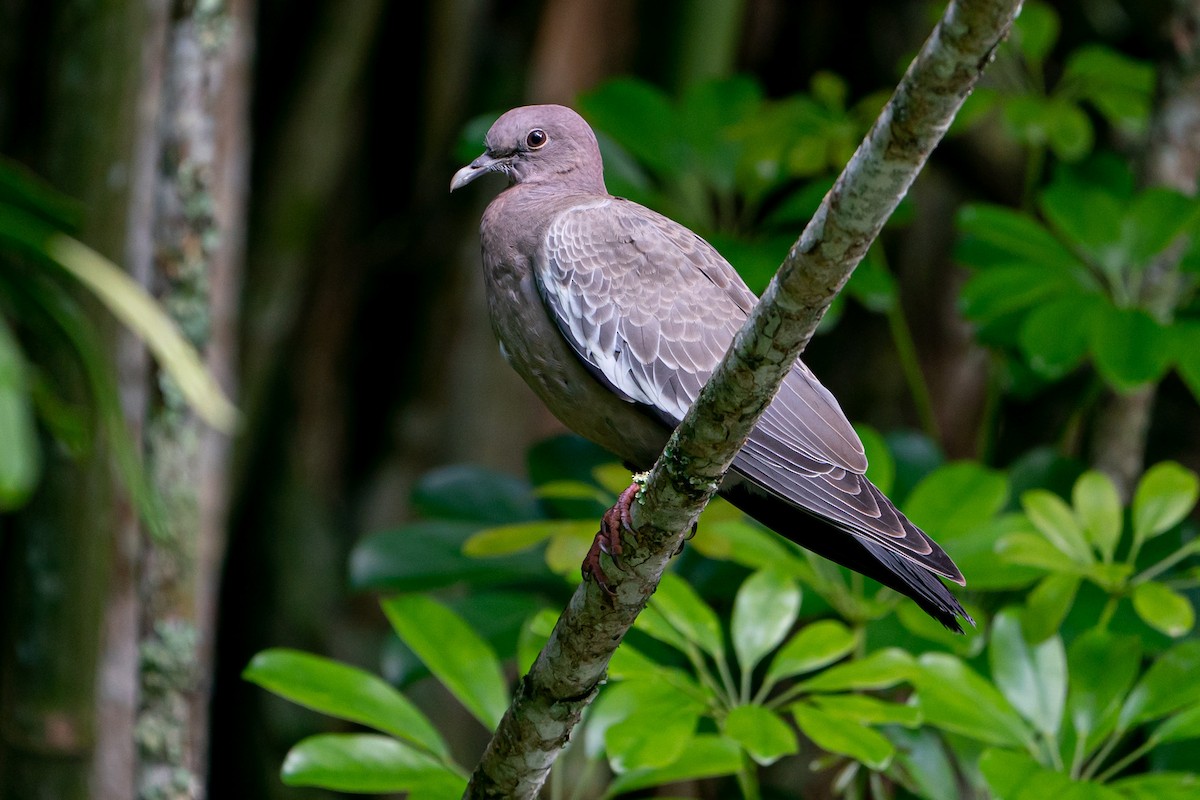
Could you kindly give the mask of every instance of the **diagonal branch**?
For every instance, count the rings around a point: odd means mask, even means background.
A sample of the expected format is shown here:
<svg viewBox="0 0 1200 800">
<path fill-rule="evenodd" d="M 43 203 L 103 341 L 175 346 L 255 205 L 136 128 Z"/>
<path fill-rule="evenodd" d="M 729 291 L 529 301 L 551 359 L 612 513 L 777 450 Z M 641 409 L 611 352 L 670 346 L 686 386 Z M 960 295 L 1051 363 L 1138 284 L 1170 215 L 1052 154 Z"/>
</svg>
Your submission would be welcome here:
<svg viewBox="0 0 1200 800">
<path fill-rule="evenodd" d="M 518 686 L 513 700 L 472 778 L 463 798 L 533 798 L 599 687 L 613 652 L 653 593 L 668 562 L 719 485 L 732 460 L 812 334 L 836 293 L 841 289 L 941 139 L 1020 9 L 1021 0 L 956 0 L 952 2 L 873 127 L 798 240 L 726 356 L 671 439 L 647 479 L 632 514 L 639 542 L 625 554 L 616 597 L 610 602 L 592 581 L 583 583 L 570 600 L 544 650 Z"/>
</svg>

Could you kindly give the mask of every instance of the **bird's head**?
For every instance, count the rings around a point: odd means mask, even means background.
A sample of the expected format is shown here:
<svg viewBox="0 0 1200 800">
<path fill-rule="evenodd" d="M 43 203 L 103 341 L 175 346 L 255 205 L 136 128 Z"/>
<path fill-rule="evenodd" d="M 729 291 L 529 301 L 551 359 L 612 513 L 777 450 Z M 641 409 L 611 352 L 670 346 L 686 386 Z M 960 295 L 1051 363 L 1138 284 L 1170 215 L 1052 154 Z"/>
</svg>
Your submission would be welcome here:
<svg viewBox="0 0 1200 800">
<path fill-rule="evenodd" d="M 557 186 L 571 185 L 584 190 L 599 193 L 605 193 L 601 158 L 595 135 L 584 119 L 571 109 L 557 105 L 535 105 L 515 108 L 502 115 L 491 127 L 485 137 L 485 152 L 469 164 L 456 172 L 451 181 L 451 191 L 461 188 L 487 172 L 505 173 L 511 184 L 553 183 Z"/>
</svg>

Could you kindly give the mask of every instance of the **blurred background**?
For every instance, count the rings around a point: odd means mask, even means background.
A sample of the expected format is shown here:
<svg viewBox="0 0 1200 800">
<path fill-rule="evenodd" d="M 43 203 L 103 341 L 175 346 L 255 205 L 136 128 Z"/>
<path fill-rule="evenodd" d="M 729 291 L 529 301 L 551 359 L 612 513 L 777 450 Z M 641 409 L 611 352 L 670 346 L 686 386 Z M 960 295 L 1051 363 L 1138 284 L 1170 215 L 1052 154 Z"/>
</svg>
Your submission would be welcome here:
<svg viewBox="0 0 1200 800">
<path fill-rule="evenodd" d="M 581 109 L 601 134 L 611 190 L 655 206 L 710 238 L 760 290 L 944 9 L 924 0 L 707 0 L 595 0 L 394 2 L 367 0 L 0 0 L 0 321 L 0 432 L 4 493 L 0 527 L 0 793 L 2 798 L 322 797 L 321 790 L 284 787 L 277 774 L 290 745 L 333 724 L 241 679 L 249 659 L 267 647 L 296 647 L 387 674 L 389 630 L 369 581 L 348 578 L 356 544 L 414 521 L 413 490 L 430 471 L 458 464 L 527 479 L 532 446 L 564 433 L 499 357 L 484 311 L 476 226 L 500 179 L 486 179 L 450 196 L 449 177 L 482 150 L 482 133 L 499 113 L 518 104 L 558 101 Z M 1145 464 L 1166 459 L 1200 469 L 1194 363 L 1163 339 L 1120 337 L 1138 353 L 1104 359 L 1099 378 L 1081 353 L 1056 373 L 1040 373 L 1014 337 L 987 325 L 1030 301 L 1003 287 L 963 294 L 972 252 L 956 255 L 965 203 L 1034 212 L 1055 171 L 1106 154 L 1130 165 L 1128 186 L 1164 185 L 1194 195 L 1198 145 L 1193 4 L 1134 0 L 1061 0 L 1031 6 L 1029 27 L 990 69 L 983 89 L 935 156 L 804 357 L 855 421 L 890 435 L 893 447 L 1005 468 L 1039 447 L 1107 471 L 1126 499 Z M 198 403 L 146 348 L 156 332 L 130 332 L 126 283 L 51 245 L 65 236 L 120 267 L 172 317 L 242 416 L 232 425 L 212 392 Z M 469 768 L 486 740 L 486 731 L 464 717 L 453 748 Z M 1154 314 L 1164 327 L 1191 298 L 1180 290 Z M 1071 53 L 1098 46 L 1111 62 L 1072 67 Z M 454 718 L 450 699 L 432 691 L 421 702 Z M 1167 101 L 1178 101 L 1183 127 L 1168 130 Z M 1084 89 L 1055 89 L 1068 76 Z"/>
</svg>

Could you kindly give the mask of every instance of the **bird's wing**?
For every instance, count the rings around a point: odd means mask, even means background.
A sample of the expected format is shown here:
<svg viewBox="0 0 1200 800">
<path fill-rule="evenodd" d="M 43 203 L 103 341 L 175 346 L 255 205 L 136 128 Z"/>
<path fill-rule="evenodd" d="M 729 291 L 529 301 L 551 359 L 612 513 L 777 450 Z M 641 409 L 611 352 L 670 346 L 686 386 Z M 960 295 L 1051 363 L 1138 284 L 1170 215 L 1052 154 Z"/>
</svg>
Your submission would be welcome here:
<svg viewBox="0 0 1200 800">
<path fill-rule="evenodd" d="M 642 405 L 673 427 L 680 421 L 719 362 L 757 300 L 731 266 L 707 242 L 676 222 L 628 201 L 598 198 L 572 206 L 556 216 L 549 226 L 534 264 L 539 290 L 560 331 L 589 370 L 622 398 Z M 862 444 L 837 402 L 802 362 L 797 361 L 734 461 L 732 468 L 764 491 L 921 566 L 961 583 L 962 576 L 948 556 L 911 522 L 864 476 L 867 464 Z"/>
<path fill-rule="evenodd" d="M 557 215 L 549 226 L 534 262 L 541 297 L 566 340 L 595 376 L 623 398 L 643 405 L 672 427 L 680 421 L 723 356 L 757 300 L 731 266 L 708 243 L 680 224 L 634 203 L 612 198 L 598 198 L 572 206 Z M 831 395 L 799 361 L 787 378 L 779 396 L 788 400 L 776 410 L 769 409 L 758 426 L 806 465 L 814 463 L 860 473 L 867 467 L 861 443 Z"/>
</svg>

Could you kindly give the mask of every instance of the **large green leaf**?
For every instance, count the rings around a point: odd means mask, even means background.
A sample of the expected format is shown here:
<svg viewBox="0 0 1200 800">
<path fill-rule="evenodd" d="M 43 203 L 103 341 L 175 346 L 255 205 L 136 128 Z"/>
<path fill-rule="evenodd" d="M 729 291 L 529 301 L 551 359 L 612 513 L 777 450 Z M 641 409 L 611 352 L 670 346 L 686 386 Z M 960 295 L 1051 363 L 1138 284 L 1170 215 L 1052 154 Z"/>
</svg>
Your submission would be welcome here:
<svg viewBox="0 0 1200 800">
<path fill-rule="evenodd" d="M 1066 773 L 1052 770 L 1041 765 L 1027 753 L 991 748 L 980 757 L 979 767 L 995 800 L 1044 800 L 1049 797 L 1058 800 L 1121 800 L 1120 794 L 1098 783 L 1072 780 Z"/>
<path fill-rule="evenodd" d="M 548 575 L 540 554 L 533 551 L 484 559 L 465 556 L 462 551 L 464 544 L 479 528 L 478 523 L 455 521 L 432 520 L 412 523 L 368 536 L 356 545 L 351 554 L 349 568 L 350 584 L 356 590 L 399 591 L 425 591 L 466 581 L 476 588 L 507 584 L 530 586 L 541 582 L 551 586 L 559 582 Z"/>
<path fill-rule="evenodd" d="M 519 522 L 539 518 L 542 513 L 528 481 L 484 467 L 468 464 L 456 464 L 433 469 L 421 475 L 412 490 L 412 504 L 424 515 L 432 518 L 476 521 L 492 525 Z"/>
<path fill-rule="evenodd" d="M 1124 232 L 1131 265 L 1144 267 L 1181 237 L 1194 229 L 1200 210 L 1200 206 L 1196 200 L 1168 187 L 1151 187 L 1140 193 L 1135 199 L 1129 211 Z"/>
<path fill-rule="evenodd" d="M 771 764 L 785 756 L 794 754 L 799 750 L 795 732 L 775 713 L 759 705 L 741 705 L 732 708 L 724 720 L 723 733 L 738 742 L 757 763 L 764 766 Z"/>
<path fill-rule="evenodd" d="M 1171 342 L 1166 330 L 1147 313 L 1138 309 L 1121 309 L 1104 306 L 1098 314 L 1092 328 L 1091 346 L 1097 369 L 1106 382 L 1118 391 L 1128 392 L 1161 377 L 1169 367 L 1171 356 Z"/>
<path fill-rule="evenodd" d="M 668 572 L 663 574 L 650 606 L 662 616 L 674 630 L 701 649 L 717 659 L 724 658 L 724 645 L 720 620 L 712 609 L 696 592 L 691 585 L 674 573 Z M 648 630 L 652 635 L 654 631 Z"/>
<path fill-rule="evenodd" d="M 852 690 L 869 690 L 889 688 L 912 678 L 915 664 L 912 656 L 907 652 L 898 648 L 888 648 L 873 652 L 865 657 L 834 666 L 799 684 L 799 688 L 807 692 L 838 692 Z"/>
<path fill-rule="evenodd" d="M 1166 461 L 1152 466 L 1143 476 L 1136 487 L 1132 503 L 1132 516 L 1135 541 L 1140 542 L 1163 533 L 1176 525 L 1191 511 L 1200 495 L 1200 480 L 1194 472 L 1175 462 Z"/>
<path fill-rule="evenodd" d="M 1185 772 L 1156 772 L 1123 778 L 1112 783 L 1111 787 L 1127 800 L 1193 800 L 1200 795 L 1200 774 Z"/>
<path fill-rule="evenodd" d="M 1004 610 L 993 620 L 992 637 L 989 647 L 989 659 L 995 683 L 1013 707 L 1037 729 L 1050 737 L 1056 737 L 1061 726 L 1067 691 L 1066 653 L 1061 640 L 1055 635 L 1038 644 L 1030 647 L 1023 635 L 1019 615 L 1011 610 Z"/>
<path fill-rule="evenodd" d="M 968 204 L 961 209 L 955 222 L 963 238 L 955 252 L 957 260 L 970 266 L 987 267 L 1003 264 L 1024 264 L 1066 274 L 1078 267 L 1078 261 L 1072 253 L 1040 223 L 1028 215 L 1004 206 L 983 204 Z"/>
<path fill-rule="evenodd" d="M 386 598 L 381 604 L 390 623 L 400 637 L 430 670 L 473 715 L 489 729 L 495 729 L 508 706 L 509 694 L 499 661 L 491 647 L 456 614 L 447 607 L 428 596 L 413 594 Z"/>
<path fill-rule="evenodd" d="M 319 656 L 293 650 L 278 648 L 263 651 L 255 655 L 243 673 L 244 678 L 287 699 L 326 714 L 366 725 L 409 741 L 439 756 L 449 758 L 449 752 L 443 739 L 425 716 L 406 698 L 381 678 L 357 668 Z"/>
<path fill-rule="evenodd" d="M 1015 563 L 1007 557 L 998 557 L 1001 544 L 1009 535 L 1020 534 L 1031 538 L 1042 548 L 1049 553 L 1055 564 L 1062 561 L 1061 554 L 1039 534 L 1034 532 L 1031 524 L 1022 513 L 1006 513 L 974 528 L 969 532 L 944 543 L 945 548 L 968 579 L 970 588 L 982 590 L 1020 588 L 1028 585 L 1044 573 L 1043 569 Z"/>
<path fill-rule="evenodd" d="M 684 144 L 680 136 L 680 118 L 669 97 L 661 90 L 649 83 L 631 78 L 608 81 L 592 91 L 578 97 L 578 108 L 595 128 L 611 136 L 631 154 L 661 175 L 674 176 L 688 166 Z"/>
<path fill-rule="evenodd" d="M 895 752 L 894 746 L 878 732 L 857 722 L 834 715 L 805 702 L 799 702 L 789 706 L 801 731 L 818 746 L 829 752 L 848 756 L 875 770 L 887 769 Z"/>
<path fill-rule="evenodd" d="M 1003 474 L 973 461 L 961 461 L 942 466 L 927 476 L 916 486 L 903 505 L 904 512 L 911 520 L 940 542 L 944 543 L 968 533 L 991 520 L 1003 507 L 1008 498 L 1008 482 Z"/>
<path fill-rule="evenodd" d="M 1195 611 L 1188 597 L 1164 584 L 1156 581 L 1148 581 L 1135 586 L 1132 596 L 1133 607 L 1140 618 L 1150 626 L 1167 635 L 1176 638 L 1183 636 L 1191 631 L 1195 623 Z"/>
<path fill-rule="evenodd" d="M 611 798 L 641 789 L 685 781 L 698 780 L 736 773 L 742 766 L 742 754 L 738 743 L 726 737 L 707 734 L 700 734 L 691 739 L 686 750 L 672 763 L 662 768 L 632 770 L 618 776 L 609 786 L 603 797 Z"/>
<path fill-rule="evenodd" d="M 848 655 L 857 643 L 857 635 L 838 620 L 820 620 L 804 626 L 782 646 L 772 660 L 767 673 L 767 680 L 776 681 L 822 668 Z"/>
<path fill-rule="evenodd" d="M 707 557 L 719 560 L 728 560 L 754 570 L 770 568 L 801 578 L 811 572 L 810 568 L 797 547 L 781 537 L 747 520 L 721 520 L 714 523 L 700 526 L 696 537 L 689 545 Z"/>
<path fill-rule="evenodd" d="M 1056 633 L 1072 607 L 1081 582 L 1080 576 L 1069 573 L 1053 573 L 1043 578 L 1027 596 L 1021 615 L 1022 629 L 1027 640 L 1033 644 L 1040 643 Z"/>
<path fill-rule="evenodd" d="M 475 558 L 486 558 L 511 555 L 533 547 L 559 535 L 589 539 L 595 535 L 598 523 L 594 520 L 534 520 L 489 527 L 478 531 L 463 543 L 463 554 Z"/>
<path fill-rule="evenodd" d="M 1141 664 L 1142 646 L 1140 638 L 1133 636 L 1120 636 L 1103 629 L 1097 628 L 1086 631 L 1073 641 L 1068 650 L 1069 689 L 1067 699 L 1067 713 L 1078 739 L 1084 742 L 1089 749 L 1114 728 L 1125 697 L 1137 678 Z"/>
<path fill-rule="evenodd" d="M 666 767 L 687 751 L 704 708 L 700 701 L 670 682 L 660 681 L 625 681 L 604 688 L 589 715 L 589 736 L 594 740 L 602 737 L 609 762 L 615 772 L 622 773 L 630 770 Z"/>
<path fill-rule="evenodd" d="M 1186 709 L 1167 718 L 1155 729 L 1151 736 L 1151 740 L 1157 745 L 1177 741 L 1200 738 L 1200 704 Z"/>
<path fill-rule="evenodd" d="M 914 678 L 926 723 L 985 743 L 1022 748 L 1034 740 L 1033 734 L 1018 713 L 995 686 L 973 671 L 960 659 L 946 654 L 928 653 L 921 657 Z"/>
<path fill-rule="evenodd" d="M 1111 478 L 1098 471 L 1090 470 L 1079 477 L 1073 489 L 1072 502 L 1075 514 L 1083 526 L 1087 539 L 1101 554 L 1105 561 L 1111 560 L 1122 531 L 1123 515 L 1121 500 Z"/>
<path fill-rule="evenodd" d="M 793 579 L 772 570 L 764 570 L 752 574 L 743 582 L 736 595 L 732 614 L 731 635 L 734 650 L 742 671 L 751 672 L 759 661 L 783 641 L 798 617 L 801 601 L 801 591 Z"/>
<path fill-rule="evenodd" d="M 1070 96 L 1088 99 L 1110 122 L 1132 133 L 1145 131 L 1155 87 L 1156 71 L 1152 64 L 1134 59 L 1102 44 L 1085 44 L 1072 52 L 1067 58 L 1060 84 L 1060 91 Z"/>
<path fill-rule="evenodd" d="M 1045 302 L 1032 309 L 1020 324 L 1016 339 L 1032 371 L 1051 380 L 1061 378 L 1080 364 L 1088 354 L 1094 319 L 1105 300 L 1082 289 Z"/>
<path fill-rule="evenodd" d="M 905 727 L 914 728 L 920 725 L 924 719 L 919 705 L 913 702 L 903 704 L 885 701 L 870 695 L 853 693 L 844 694 L 817 694 L 807 699 L 809 703 L 833 715 L 863 724 L 888 725 L 901 725 Z"/>
<path fill-rule="evenodd" d="M 1125 212 L 1119 199 L 1108 192 L 1095 189 L 1081 193 L 1073 182 L 1059 180 L 1053 183 L 1042 192 L 1040 198 L 1041 211 L 1050 224 L 1063 238 L 1090 255 L 1092 259 L 1107 266 L 1120 266 L 1120 255 L 1116 250 Z"/>
<path fill-rule="evenodd" d="M 36 487 L 41 471 L 41 454 L 31 400 L 31 388 L 24 359 L 17 341 L 5 320 L 0 316 L 0 443 L 0 508 L 0 512 L 11 510 L 23 505 Z"/>
<path fill-rule="evenodd" d="M 171 377 L 188 403 L 204 421 L 219 430 L 231 432 L 240 424 L 240 413 L 227 396 L 194 347 L 183 335 L 174 319 L 126 272 L 83 243 L 64 234 L 53 234 L 45 244 L 47 255 L 88 288 L 120 322 L 136 335 L 154 355 L 163 371 Z"/>
<path fill-rule="evenodd" d="M 286 785 L 319 787 L 338 791 L 377 794 L 407 792 L 412 800 L 457 800 L 466 787 L 466 778 L 454 772 L 423 753 L 397 740 L 373 734 L 323 734 L 304 739 L 292 748 L 286 756 L 281 771 L 283 781 Z"/>
<path fill-rule="evenodd" d="M 1183 708 L 1200 703 L 1200 681 L 1195 680 L 1195 676 L 1200 673 L 1200 641 L 1194 640 L 1176 644 L 1156 660 L 1130 693 L 1120 712 L 1119 724 L 1123 730 L 1131 725 L 1159 718 Z"/>
<path fill-rule="evenodd" d="M 1027 515 L 1036 528 L 1065 555 L 1077 564 L 1086 565 L 1093 561 L 1094 557 L 1085 537 L 1082 526 L 1070 507 L 1063 500 L 1053 493 L 1042 489 L 1032 489 L 1021 494 L 1021 504 Z"/>
</svg>

